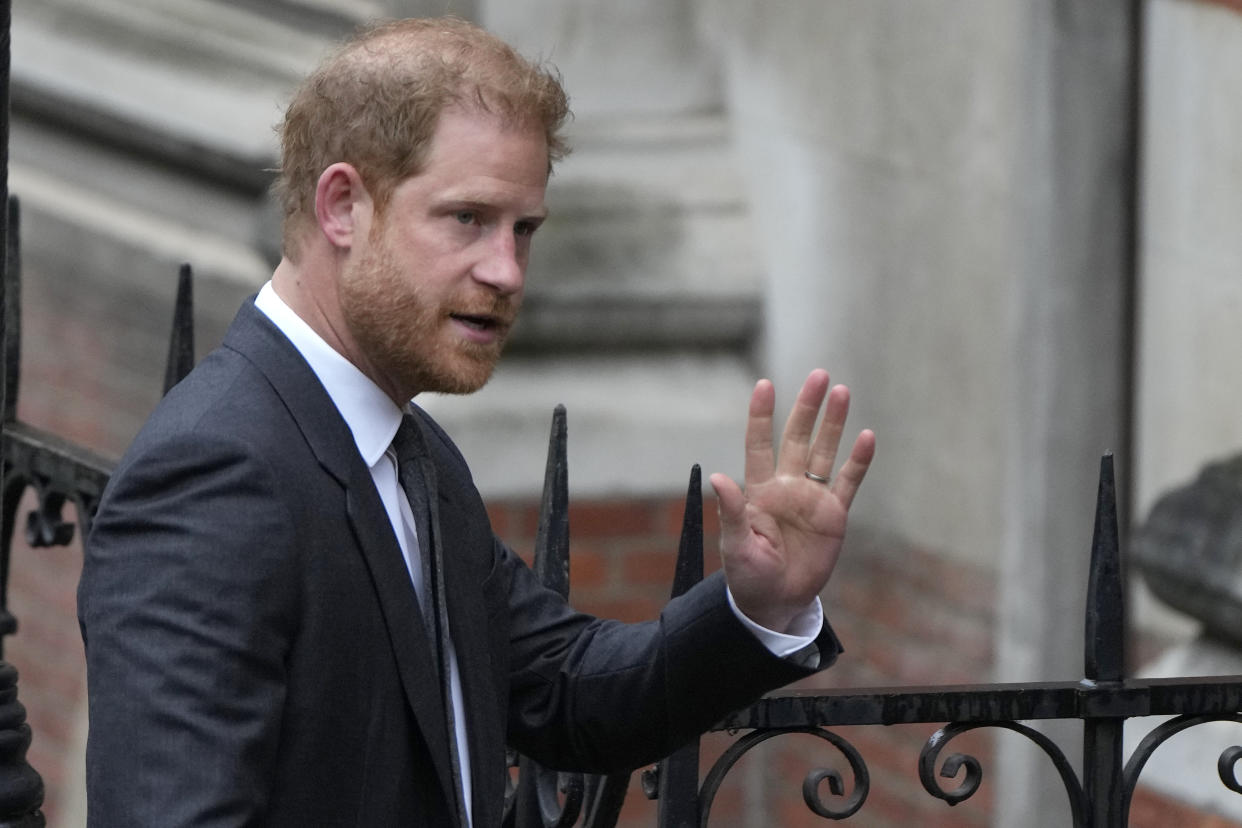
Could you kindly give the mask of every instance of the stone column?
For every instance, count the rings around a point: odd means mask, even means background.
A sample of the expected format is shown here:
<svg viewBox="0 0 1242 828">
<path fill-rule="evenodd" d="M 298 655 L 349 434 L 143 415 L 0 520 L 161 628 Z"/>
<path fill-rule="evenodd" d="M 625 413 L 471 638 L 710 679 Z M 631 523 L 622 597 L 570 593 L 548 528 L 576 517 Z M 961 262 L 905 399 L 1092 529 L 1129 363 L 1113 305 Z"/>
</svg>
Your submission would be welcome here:
<svg viewBox="0 0 1242 828">
<path fill-rule="evenodd" d="M 1010 448 L 1006 493 L 997 672 L 1002 680 L 1062 680 L 1083 676 L 1083 613 L 1098 457 L 1107 450 L 1117 451 L 1121 491 L 1135 461 L 1129 454 L 1127 365 L 1132 272 L 1131 39 L 1137 5 L 1129 0 L 1074 0 L 1055 4 L 1026 3 L 1024 73 L 1017 148 L 1016 227 L 1018 288 L 1013 294 L 1010 350 L 1014 375 L 1007 443 Z M 1064 789 L 1045 759 L 1025 746 L 1001 740 L 997 825 L 1038 825 L 1047 802 L 1064 801 Z M 1081 730 L 1074 725 L 1053 730 L 1073 761 Z"/>
</svg>

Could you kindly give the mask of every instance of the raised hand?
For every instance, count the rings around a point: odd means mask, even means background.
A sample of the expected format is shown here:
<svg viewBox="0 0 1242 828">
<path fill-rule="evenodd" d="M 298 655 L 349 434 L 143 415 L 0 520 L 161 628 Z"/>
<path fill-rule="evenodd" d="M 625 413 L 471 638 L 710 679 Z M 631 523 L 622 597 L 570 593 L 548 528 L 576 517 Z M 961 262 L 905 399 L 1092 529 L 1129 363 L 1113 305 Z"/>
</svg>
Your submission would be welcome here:
<svg viewBox="0 0 1242 828">
<path fill-rule="evenodd" d="M 843 384 L 829 389 L 829 375 L 817 368 L 806 379 L 784 428 L 778 458 L 771 439 L 776 394 L 770 381 L 759 380 L 751 396 L 745 442 L 745 490 L 725 474 L 713 474 L 710 480 L 717 494 L 721 521 L 721 554 L 725 573 L 737 607 L 757 624 L 784 633 L 793 618 L 806 608 L 825 586 L 836 564 L 844 538 L 848 510 L 875 453 L 875 436 L 869 429 L 859 433 L 848 458 L 834 477 L 833 470 L 849 406 L 849 391 Z M 817 434 L 815 428 L 821 405 L 826 409 Z"/>
</svg>

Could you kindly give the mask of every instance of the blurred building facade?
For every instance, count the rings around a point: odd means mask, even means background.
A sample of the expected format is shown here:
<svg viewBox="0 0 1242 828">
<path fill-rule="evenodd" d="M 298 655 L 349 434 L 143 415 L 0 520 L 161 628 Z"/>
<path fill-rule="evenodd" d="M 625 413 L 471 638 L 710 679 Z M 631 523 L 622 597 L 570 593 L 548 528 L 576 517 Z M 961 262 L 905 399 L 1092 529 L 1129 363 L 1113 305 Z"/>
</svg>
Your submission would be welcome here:
<svg viewBox="0 0 1242 828">
<path fill-rule="evenodd" d="M 14 5 L 11 191 L 23 201 L 27 305 L 22 417 L 117 456 L 156 401 L 178 263 L 195 265 L 200 354 L 216 342 L 239 302 L 268 278 L 280 233 L 267 188 L 276 161 L 274 128 L 289 90 L 341 34 L 370 17 L 456 12 L 560 67 L 574 104 L 573 153 L 555 172 L 532 267 L 525 315 L 495 381 L 472 398 L 425 400 L 462 446 L 485 496 L 515 511 L 537 494 L 552 406 L 569 406 L 571 496 L 599 506 L 659 502 L 682 490 L 691 463 L 739 476 L 746 400 L 755 377 L 770 375 L 787 398 L 812 366 L 824 365 L 856 395 L 852 426 L 877 430 L 879 458 L 856 505 L 854 581 L 834 579 L 827 599 L 857 616 L 858 683 L 1069 679 L 1081 676 L 1082 606 L 1098 456 L 1113 450 L 1132 497 L 1126 520 L 1137 523 L 1160 494 L 1242 447 L 1232 356 L 1242 344 L 1242 233 L 1242 39 L 1242 15 L 1227 1 L 867 0 L 630 0 L 45 0 Z M 72 638 L 73 562 L 14 559 L 15 664 L 44 594 L 68 618 L 46 640 Z M 995 824 L 1021 825 L 1054 790 L 1013 783 L 1039 774 L 1039 757 L 1006 756 Z M 1135 578 L 1133 622 L 1148 640 L 1191 641 L 1195 622 L 1158 606 Z M 876 591 L 909 589 L 906 617 L 956 617 L 939 642 L 911 640 L 919 625 L 865 616 Z M 633 565 L 650 539 L 613 549 L 593 576 L 611 582 L 600 609 L 647 576 Z M 50 771 L 66 826 L 74 823 L 81 716 L 62 728 L 68 769 Z M 938 578 L 893 586 L 905 555 Z M 81 707 L 81 678 L 61 681 L 56 708 Z M 1137 191 L 1128 166 L 1136 111 L 1143 140 Z M 1136 31 L 1143 58 L 1141 107 L 1130 100 Z M 985 593 L 965 614 L 959 581 Z"/>
</svg>

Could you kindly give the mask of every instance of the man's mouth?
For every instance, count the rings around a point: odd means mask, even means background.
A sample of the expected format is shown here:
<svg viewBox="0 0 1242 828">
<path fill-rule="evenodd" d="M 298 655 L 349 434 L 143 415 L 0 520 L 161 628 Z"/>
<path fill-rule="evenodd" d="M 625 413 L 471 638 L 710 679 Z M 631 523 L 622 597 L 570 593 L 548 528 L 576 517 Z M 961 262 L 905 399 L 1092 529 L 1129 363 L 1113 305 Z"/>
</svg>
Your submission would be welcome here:
<svg viewBox="0 0 1242 828">
<path fill-rule="evenodd" d="M 505 317 L 487 314 L 450 313 L 450 318 L 470 330 L 487 337 L 505 337 L 512 322 Z"/>
<path fill-rule="evenodd" d="M 460 314 L 451 314 L 452 318 L 474 329 L 482 331 L 491 331 L 504 326 L 502 322 L 495 317 L 484 315 Z"/>
</svg>

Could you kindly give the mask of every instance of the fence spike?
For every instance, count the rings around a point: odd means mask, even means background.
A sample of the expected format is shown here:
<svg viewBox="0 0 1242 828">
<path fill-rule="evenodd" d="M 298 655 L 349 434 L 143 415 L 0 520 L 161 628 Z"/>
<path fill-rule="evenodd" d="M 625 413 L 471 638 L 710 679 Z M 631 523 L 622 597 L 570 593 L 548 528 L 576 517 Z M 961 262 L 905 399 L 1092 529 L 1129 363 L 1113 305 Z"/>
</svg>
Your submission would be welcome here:
<svg viewBox="0 0 1242 828">
<path fill-rule="evenodd" d="M 1121 568 L 1113 455 L 1107 452 L 1102 458 L 1100 472 L 1087 599 L 1086 624 L 1085 677 L 1092 682 L 1121 681 L 1124 677 L 1124 593 Z"/>
<path fill-rule="evenodd" d="M 698 781 L 700 757 L 700 741 L 697 737 L 660 762 L 657 768 L 655 780 L 658 800 L 657 821 L 658 828 L 692 828 L 700 823 Z M 691 470 L 672 592 L 674 598 L 685 593 L 703 578 L 704 557 L 703 502 L 701 468 L 696 463 Z"/>
<path fill-rule="evenodd" d="M 535 541 L 533 570 L 542 584 L 567 597 L 569 592 L 569 545 L 567 459 L 567 419 L 565 405 L 557 405 L 553 412 L 539 519 Z M 519 828 L 558 824 L 566 824 L 576 821 L 583 799 L 582 775 L 572 775 L 566 779 L 576 783 L 573 793 L 559 803 L 557 793 L 559 778 L 557 772 L 546 770 L 529 757 L 520 756 L 513 814 L 514 824 Z M 559 806 L 560 814 L 553 814 Z"/>
<path fill-rule="evenodd" d="M 543 584 L 555 590 L 565 598 L 569 594 L 569 538 L 567 472 L 567 419 L 565 405 L 557 405 L 553 414 L 538 526 L 535 541 L 534 570 Z"/>
<path fill-rule="evenodd" d="M 195 358 L 194 339 L 192 279 L 192 268 L 187 262 L 180 266 L 172 327 L 164 381 L 164 393 L 166 393 L 190 372 L 193 367 Z"/>
<path fill-rule="evenodd" d="M 16 196 L 9 196 L 8 201 L 5 247 L 5 267 L 3 279 L 2 321 L 3 327 L 3 403 L 0 407 L 3 412 L 4 422 L 16 422 L 21 359 L 21 258 L 20 235 L 20 205 Z"/>
<path fill-rule="evenodd" d="M 703 578 L 704 561 L 703 512 L 703 500 L 700 465 L 694 464 L 691 470 L 687 493 L 678 553 L 671 596 L 675 598 L 684 593 Z"/>
</svg>

